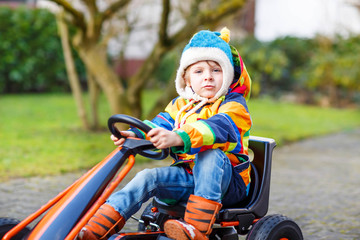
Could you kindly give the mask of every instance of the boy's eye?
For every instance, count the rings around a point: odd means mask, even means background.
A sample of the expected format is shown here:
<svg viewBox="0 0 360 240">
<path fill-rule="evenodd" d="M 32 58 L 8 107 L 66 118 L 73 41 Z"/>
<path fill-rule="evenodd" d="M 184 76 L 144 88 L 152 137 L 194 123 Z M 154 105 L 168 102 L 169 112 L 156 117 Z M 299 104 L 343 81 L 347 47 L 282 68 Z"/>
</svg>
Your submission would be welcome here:
<svg viewBox="0 0 360 240">
<path fill-rule="evenodd" d="M 216 68 L 212 70 L 215 72 L 221 72 L 221 69 L 220 68 Z"/>
</svg>

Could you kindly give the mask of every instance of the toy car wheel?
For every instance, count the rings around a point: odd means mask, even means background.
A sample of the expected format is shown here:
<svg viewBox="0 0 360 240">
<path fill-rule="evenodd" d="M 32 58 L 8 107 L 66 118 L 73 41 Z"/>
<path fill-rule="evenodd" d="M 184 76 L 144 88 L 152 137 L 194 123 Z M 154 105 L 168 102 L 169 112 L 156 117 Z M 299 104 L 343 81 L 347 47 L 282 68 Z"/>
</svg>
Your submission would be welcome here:
<svg viewBox="0 0 360 240">
<path fill-rule="evenodd" d="M 0 239 L 2 239 L 5 234 L 19 223 L 20 221 L 17 220 L 12 218 L 0 218 Z M 12 240 L 20 240 L 24 238 L 30 231 L 30 229 L 28 228 L 24 228 L 24 229 L 17 234 L 17 235 L 12 238 Z"/>
<path fill-rule="evenodd" d="M 303 238 L 301 230 L 299 226 L 291 219 L 285 216 L 278 214 L 270 215 L 263 218 L 258 221 L 252 228 L 247 236 L 246 240 L 302 240 Z"/>
</svg>

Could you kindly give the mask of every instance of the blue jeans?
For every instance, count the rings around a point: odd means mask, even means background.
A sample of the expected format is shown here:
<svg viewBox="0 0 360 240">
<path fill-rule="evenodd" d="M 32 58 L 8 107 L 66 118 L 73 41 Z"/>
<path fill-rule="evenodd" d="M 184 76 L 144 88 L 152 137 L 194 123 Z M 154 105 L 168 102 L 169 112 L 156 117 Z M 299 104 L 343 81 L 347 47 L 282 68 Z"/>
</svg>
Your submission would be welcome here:
<svg viewBox="0 0 360 240">
<path fill-rule="evenodd" d="M 150 169 L 145 169 L 138 173 L 124 188 L 110 196 L 107 202 L 127 220 L 140 209 L 141 205 L 149 199 L 155 196 L 160 199 L 171 199 L 180 202 L 186 202 L 190 195 L 190 193 L 214 201 L 221 202 L 221 199 L 226 192 L 230 183 L 232 172 L 232 167 L 230 162 L 225 153 L 218 149 L 213 150 L 208 150 L 197 154 L 195 165 L 193 169 L 193 174 L 189 174 L 183 167 L 172 166 Z"/>
</svg>

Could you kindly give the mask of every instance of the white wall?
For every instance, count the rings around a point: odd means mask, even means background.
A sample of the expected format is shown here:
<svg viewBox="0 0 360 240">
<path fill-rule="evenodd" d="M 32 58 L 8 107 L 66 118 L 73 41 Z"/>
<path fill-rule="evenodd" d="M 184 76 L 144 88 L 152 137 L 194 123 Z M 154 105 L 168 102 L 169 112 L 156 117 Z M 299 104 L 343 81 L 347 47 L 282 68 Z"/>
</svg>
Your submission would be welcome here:
<svg viewBox="0 0 360 240">
<path fill-rule="evenodd" d="M 350 33 L 360 33 L 360 12 L 354 7 L 349 4 L 350 0 L 256 0 L 255 21 L 255 35 L 259 40 L 266 41 L 270 41 L 275 38 L 290 35 L 300 37 L 314 37 L 317 33 L 323 35 L 332 36 L 337 33 L 347 36 Z M 359 2 L 359 0 L 353 0 Z"/>
</svg>

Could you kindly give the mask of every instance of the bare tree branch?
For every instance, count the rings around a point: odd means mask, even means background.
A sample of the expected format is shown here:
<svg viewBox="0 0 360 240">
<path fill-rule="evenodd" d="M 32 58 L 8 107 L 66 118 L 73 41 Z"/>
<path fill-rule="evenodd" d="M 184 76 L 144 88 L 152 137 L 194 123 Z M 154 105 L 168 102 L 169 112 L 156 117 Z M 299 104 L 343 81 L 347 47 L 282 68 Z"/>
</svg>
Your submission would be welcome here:
<svg viewBox="0 0 360 240">
<path fill-rule="evenodd" d="M 70 86 L 76 105 L 77 105 L 78 115 L 82 122 L 83 127 L 86 129 L 90 129 L 90 125 L 88 121 L 86 111 L 85 104 L 82 98 L 82 91 L 80 81 L 76 69 L 74 59 L 72 55 L 71 47 L 69 39 L 69 32 L 68 27 L 64 20 L 64 11 L 61 11 L 56 17 L 63 50 L 64 57 L 67 73 L 69 80 Z"/>
<path fill-rule="evenodd" d="M 117 1 L 112 4 L 103 12 L 101 22 L 102 22 L 109 19 L 120 9 L 124 7 L 132 1 L 130 0 L 120 0 L 118 1 Z"/>
<path fill-rule="evenodd" d="M 229 15 L 239 10 L 243 7 L 247 0 L 233 0 L 231 1 L 225 1 L 216 8 L 216 10 L 212 9 L 208 10 L 204 10 L 198 13 L 197 17 L 193 18 L 188 18 L 188 21 L 180 31 L 169 39 L 170 44 L 175 46 L 180 43 L 192 36 L 193 32 L 193 29 L 195 29 L 202 25 L 206 24 L 215 25 L 225 16 Z"/>
<path fill-rule="evenodd" d="M 88 8 L 91 15 L 93 16 L 97 13 L 99 12 L 98 9 L 97 5 L 96 4 L 96 0 L 82 0 L 82 1 Z"/>
<path fill-rule="evenodd" d="M 216 11 L 212 10 L 204 10 L 199 16 L 199 23 L 200 25 L 206 23 L 215 23 L 217 22 L 226 16 L 239 10 L 245 5 L 246 1 L 247 0 L 233 0 L 231 1 L 223 1 L 223 3 L 218 6 L 217 7 Z"/>
<path fill-rule="evenodd" d="M 161 17 L 161 21 L 159 25 L 159 42 L 163 45 L 167 45 L 168 36 L 167 33 L 168 25 L 169 21 L 170 7 L 170 0 L 164 0 L 162 1 L 163 9 Z"/>
<path fill-rule="evenodd" d="M 101 19 L 97 18 L 99 12 L 98 8 L 96 4 L 96 0 L 81 0 L 83 3 L 87 8 L 90 15 L 90 16 L 88 19 L 87 25 L 88 29 L 87 33 L 86 33 L 89 38 L 95 40 L 93 41 L 97 41 L 99 37 L 101 32 L 102 24 Z"/>
<path fill-rule="evenodd" d="M 194 16 L 196 16 L 200 9 L 199 7 L 200 5 L 204 0 L 194 0 L 192 3 L 191 8 L 189 12 L 189 17 Z"/>
<path fill-rule="evenodd" d="M 96 1 L 97 0 L 81 0 L 82 2 L 88 6 L 92 6 L 93 8 L 97 8 Z"/>
<path fill-rule="evenodd" d="M 158 32 L 158 41 L 154 46 L 151 53 L 147 58 L 141 67 L 130 79 L 125 79 L 126 83 L 119 81 L 119 77 L 114 70 L 113 66 L 108 62 L 107 53 L 108 36 L 112 36 L 111 24 L 116 24 L 111 21 L 115 14 L 122 19 L 128 17 L 133 17 L 131 9 L 127 9 L 132 0 L 111 0 L 107 8 L 101 12 L 96 4 L 97 0 L 79 0 L 88 9 L 78 10 L 73 7 L 70 0 L 50 0 L 64 8 L 76 28 L 76 33 L 72 38 L 74 45 L 85 65 L 88 72 L 96 82 L 92 82 L 103 91 L 109 103 L 110 108 L 113 113 L 126 113 L 140 118 L 142 112 L 141 95 L 145 83 L 154 72 L 166 53 L 192 36 L 199 28 L 207 25 L 216 26 L 222 18 L 229 16 L 241 9 L 246 0 L 182 0 L 178 3 L 183 6 L 176 14 L 181 14 L 180 21 L 185 21 L 185 25 L 177 32 L 173 32 L 174 28 L 169 30 L 172 0 L 162 0 L 162 10 L 160 22 L 157 22 Z M 141 25 L 136 26 L 137 31 L 151 23 L 145 20 Z M 94 111 L 97 111 L 95 100 L 92 103 Z M 169 98 L 172 94 L 173 90 L 163 97 Z M 139 0 L 139 5 L 144 4 Z M 130 23 L 124 25 L 130 27 Z M 122 32 L 128 36 L 130 34 Z M 94 94 L 94 99 L 98 94 Z M 124 38 L 125 43 L 128 40 Z M 124 14 L 120 17 L 119 14 Z M 135 8 L 138 6 L 131 6 Z"/>
<path fill-rule="evenodd" d="M 181 29 L 173 36 L 168 40 L 166 46 L 160 41 L 155 45 L 152 52 L 138 72 L 131 78 L 128 91 L 128 96 L 129 102 L 137 102 L 136 107 L 141 113 L 141 107 L 136 98 L 138 98 L 141 90 L 147 79 L 141 76 L 150 76 L 154 71 L 160 60 L 165 53 L 192 36 L 198 27 L 205 24 L 209 24 L 216 25 L 223 17 L 240 10 L 243 5 L 245 4 L 246 0 L 224 0 L 221 4 L 217 5 L 216 9 L 206 10 L 199 11 L 194 17 L 188 17 L 185 26 Z M 195 0 L 196 4 L 198 4 L 197 9 L 199 9 L 199 5 L 203 0 Z M 194 12 L 199 10 L 193 10 Z"/>
<path fill-rule="evenodd" d="M 85 19 L 83 13 L 82 13 L 77 10 L 68 2 L 64 0 L 49 0 L 53 2 L 54 2 L 63 7 L 66 12 L 70 14 L 73 18 L 73 19 L 72 23 L 77 26 L 85 32 L 86 28 Z"/>
</svg>

